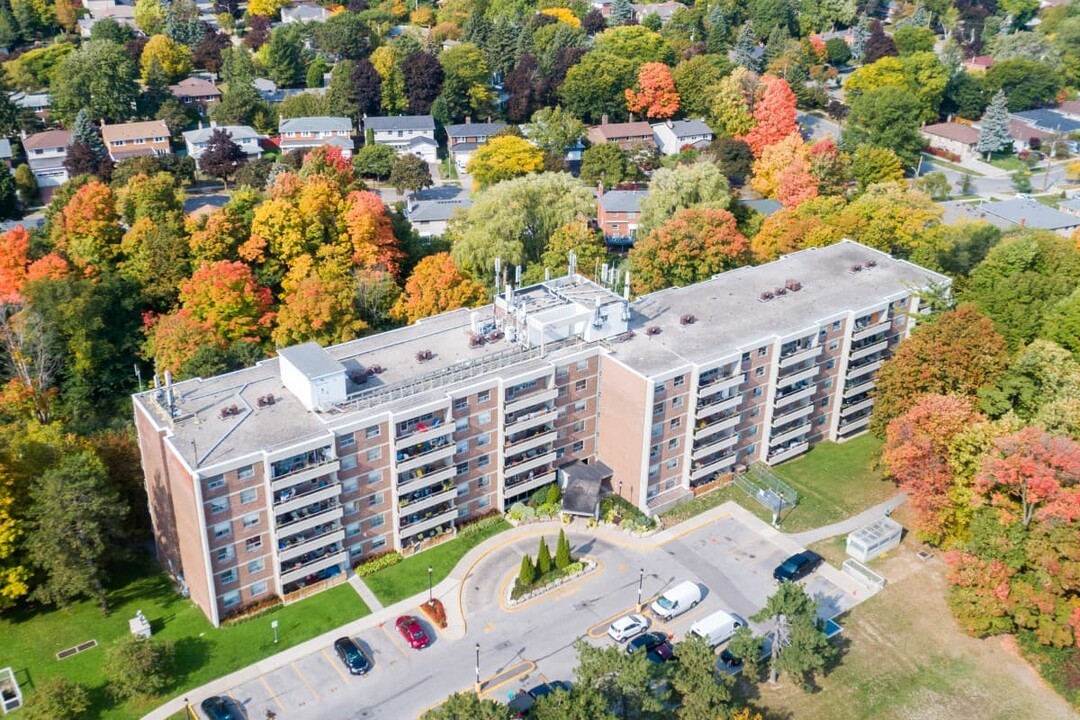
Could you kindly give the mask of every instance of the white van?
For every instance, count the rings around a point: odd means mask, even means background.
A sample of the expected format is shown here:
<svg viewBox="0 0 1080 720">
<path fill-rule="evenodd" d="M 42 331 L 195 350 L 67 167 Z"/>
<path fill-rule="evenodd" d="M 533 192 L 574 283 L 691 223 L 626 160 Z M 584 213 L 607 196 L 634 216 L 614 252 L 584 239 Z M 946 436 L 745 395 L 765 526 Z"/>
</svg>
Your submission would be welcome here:
<svg viewBox="0 0 1080 720">
<path fill-rule="evenodd" d="M 668 620 L 685 612 L 699 603 L 702 598 L 701 588 L 693 581 L 685 581 L 664 592 L 651 606 L 652 613 L 657 617 Z"/>
<path fill-rule="evenodd" d="M 730 639 L 739 628 L 747 626 L 746 620 L 737 615 L 720 610 L 694 623 L 689 630 L 688 635 L 696 636 L 706 641 L 710 647 L 716 647 Z"/>
</svg>

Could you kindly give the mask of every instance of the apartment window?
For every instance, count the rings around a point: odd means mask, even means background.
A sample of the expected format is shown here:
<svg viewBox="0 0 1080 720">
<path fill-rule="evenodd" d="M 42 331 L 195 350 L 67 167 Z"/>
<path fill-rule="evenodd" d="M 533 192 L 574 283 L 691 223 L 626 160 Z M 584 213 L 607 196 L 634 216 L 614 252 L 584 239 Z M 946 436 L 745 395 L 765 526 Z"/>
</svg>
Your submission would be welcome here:
<svg viewBox="0 0 1080 720">
<path fill-rule="evenodd" d="M 229 507 L 229 503 L 228 498 L 218 498 L 216 499 L 212 499 L 209 503 L 211 514 L 218 514 L 227 511 Z"/>
<path fill-rule="evenodd" d="M 353 454 L 347 455 L 341 458 L 340 463 L 340 469 L 343 471 L 347 471 L 356 468 L 358 464 L 357 454 Z"/>
<path fill-rule="evenodd" d="M 247 572 L 253 575 L 262 572 L 265 568 L 265 561 L 263 558 L 259 558 L 248 563 L 247 568 Z"/>
<path fill-rule="evenodd" d="M 841 321 L 837 320 L 832 323 L 832 330 L 835 331 L 839 330 L 841 326 Z"/>
<path fill-rule="evenodd" d="M 484 455 L 477 458 L 477 467 L 480 468 L 487 467 L 490 463 L 490 455 Z"/>
<path fill-rule="evenodd" d="M 477 500 L 477 508 L 479 509 L 486 508 L 490 506 L 491 500 L 489 496 L 483 496 Z"/>
<path fill-rule="evenodd" d="M 685 376 L 681 375 L 673 379 L 673 387 L 682 387 L 685 383 Z"/>
<path fill-rule="evenodd" d="M 651 446 L 650 451 L 650 458 L 655 458 L 659 456 L 661 451 L 661 444 L 656 444 Z"/>
<path fill-rule="evenodd" d="M 253 513 L 245 516 L 242 522 L 244 528 L 250 528 L 258 525 L 260 521 L 260 517 L 257 513 Z"/>
<path fill-rule="evenodd" d="M 665 481 L 664 486 L 665 491 L 671 489 L 675 486 L 676 482 L 676 478 L 670 478 Z"/>
<path fill-rule="evenodd" d="M 249 465 L 238 469 L 237 474 L 238 479 L 242 480 L 251 479 L 254 475 L 254 465 Z"/>
<path fill-rule="evenodd" d="M 240 604 L 240 595 L 238 591 L 232 591 L 221 595 L 222 603 L 225 608 L 230 608 Z"/>
<path fill-rule="evenodd" d="M 342 493 L 351 493 L 357 491 L 359 486 L 359 482 L 357 478 L 350 478 L 342 481 Z"/>
<path fill-rule="evenodd" d="M 767 354 L 768 350 L 767 346 L 763 346 L 759 348 L 758 347 L 757 353 L 758 357 L 765 357 Z"/>
<path fill-rule="evenodd" d="M 648 476 L 651 479 L 658 478 L 660 470 L 659 464 L 654 464 L 649 467 Z"/>
<path fill-rule="evenodd" d="M 369 507 L 374 507 L 382 504 L 384 500 L 384 493 L 375 493 L 368 497 L 368 503 Z"/>
<path fill-rule="evenodd" d="M 470 423 L 469 416 L 458 418 L 455 422 L 455 431 L 460 432 L 466 431 L 469 427 Z"/>
<path fill-rule="evenodd" d="M 682 395 L 677 397 L 673 398 L 671 404 L 673 408 L 680 408 L 683 404 L 684 398 Z"/>
<path fill-rule="evenodd" d="M 354 514 L 359 511 L 359 501 L 349 501 L 343 504 L 343 513 L 347 515 Z"/>
<path fill-rule="evenodd" d="M 366 458 L 368 462 L 373 462 L 378 460 L 381 458 L 382 450 L 381 446 L 379 447 L 371 448 L 367 449 Z"/>
<path fill-rule="evenodd" d="M 568 386 L 559 386 L 557 389 L 557 397 L 563 398 L 568 396 L 569 389 Z"/>
<path fill-rule="evenodd" d="M 260 581 L 251 585 L 249 589 L 250 597 L 254 598 L 264 594 L 267 590 L 267 581 Z"/>
<path fill-rule="evenodd" d="M 207 489 L 211 491 L 218 490 L 226 485 L 226 481 L 222 475 L 218 475 L 211 478 L 207 479 Z"/>
<path fill-rule="evenodd" d="M 490 443 L 490 435 L 487 433 L 485 433 L 480 435 L 475 438 L 475 443 L 477 447 L 481 447 L 485 446 Z"/>
<path fill-rule="evenodd" d="M 832 340 L 829 344 L 828 349 L 831 350 L 835 350 L 838 348 L 839 342 L 838 340 Z"/>
<path fill-rule="evenodd" d="M 666 388 L 665 383 L 657 383 L 655 387 L 655 393 L 658 394 L 665 392 Z"/>
<path fill-rule="evenodd" d="M 579 360 L 576 364 L 576 369 L 579 371 L 586 371 L 589 366 L 589 360 Z"/>
<path fill-rule="evenodd" d="M 584 446 L 583 441 L 576 441 L 572 446 L 572 450 L 574 453 L 583 451 Z"/>
<path fill-rule="evenodd" d="M 356 443 L 356 439 L 354 434 L 350 434 L 339 437 L 339 447 L 353 447 Z"/>
<path fill-rule="evenodd" d="M 651 433 L 651 437 L 658 437 L 662 435 L 664 426 L 663 423 L 657 423 L 652 426 Z"/>
<path fill-rule="evenodd" d="M 374 529 L 383 526 L 385 522 L 385 516 L 380 514 L 372 517 L 369 520 L 369 528 Z"/>
<path fill-rule="evenodd" d="M 751 357 L 749 352 L 747 352 L 742 354 L 741 358 L 741 362 L 745 363 L 750 361 L 750 357 Z"/>
<path fill-rule="evenodd" d="M 585 411 L 586 407 L 586 402 L 583 400 L 575 402 L 574 407 L 574 412 L 579 413 Z"/>
<path fill-rule="evenodd" d="M 477 480 L 477 488 L 480 489 L 490 486 L 490 476 L 483 476 Z"/>
<path fill-rule="evenodd" d="M 832 387 L 833 381 L 831 378 L 826 378 L 823 384 L 826 389 Z"/>
<path fill-rule="evenodd" d="M 745 431 L 744 432 L 746 436 L 755 436 L 758 430 L 758 426 L 754 425 Z"/>
<path fill-rule="evenodd" d="M 655 497 L 659 494 L 659 487 L 654 485 L 650 485 L 647 489 L 647 499 L 651 499 Z"/>
<path fill-rule="evenodd" d="M 575 391 L 577 392 L 586 391 L 588 384 L 587 379 L 582 379 L 575 382 Z"/>
<path fill-rule="evenodd" d="M 360 534 L 361 530 L 361 522 L 355 522 L 349 524 L 345 526 L 345 534 L 347 538 L 355 537 L 356 535 Z"/>
<path fill-rule="evenodd" d="M 458 454 L 466 453 L 469 449 L 469 440 L 460 440 L 456 442 L 455 448 L 455 452 Z"/>
<path fill-rule="evenodd" d="M 351 557 L 355 558 L 361 556 L 363 553 L 363 543 L 359 543 L 349 547 L 349 552 Z"/>
<path fill-rule="evenodd" d="M 242 504 L 249 504 L 257 500 L 258 494 L 256 489 L 253 488 L 242 491 L 239 496 L 239 502 Z"/>
<path fill-rule="evenodd" d="M 219 583 L 222 585 L 227 585 L 236 582 L 237 578 L 237 573 L 235 569 L 229 569 L 219 574 Z"/>
<path fill-rule="evenodd" d="M 761 397 L 762 393 L 762 388 L 760 387 L 755 387 L 752 392 L 752 396 L 753 398 L 757 398 Z"/>
<path fill-rule="evenodd" d="M 582 421 L 576 421 L 572 427 L 572 432 L 577 433 L 585 431 L 585 423 L 582 419 Z"/>
<path fill-rule="evenodd" d="M 827 397 L 821 399 L 819 405 L 823 408 L 828 406 L 829 402 L 829 398 Z"/>
<path fill-rule="evenodd" d="M 567 378 L 569 375 L 569 367 L 561 367 L 557 369 L 556 378 L 560 380 Z"/>
<path fill-rule="evenodd" d="M 245 544 L 245 548 L 247 552 L 251 552 L 261 548 L 262 544 L 262 537 L 263 536 L 259 535 L 246 539 Z"/>
<path fill-rule="evenodd" d="M 373 439 L 379 437 L 381 433 L 381 428 L 377 425 L 366 428 L 365 433 L 366 439 Z"/>
<path fill-rule="evenodd" d="M 456 475 L 460 476 L 469 473 L 469 462 L 467 461 L 456 465 Z"/>
<path fill-rule="evenodd" d="M 760 378 L 764 376 L 765 372 L 765 366 L 760 366 L 755 369 L 755 377 Z"/>
<path fill-rule="evenodd" d="M 224 562 L 230 560 L 234 557 L 234 551 L 232 546 L 230 545 L 217 549 L 216 558 L 218 562 Z"/>
<path fill-rule="evenodd" d="M 467 482 L 457 486 L 456 491 L 456 497 L 460 498 L 468 494 L 469 490 L 469 486 Z"/>
<path fill-rule="evenodd" d="M 487 411 L 479 414 L 478 417 L 478 424 L 483 426 L 489 424 L 491 421 L 491 413 Z"/>
<path fill-rule="evenodd" d="M 669 428 L 672 430 L 676 430 L 680 428 L 681 424 L 682 418 L 673 418 L 669 423 Z"/>
<path fill-rule="evenodd" d="M 468 409 L 469 404 L 467 398 L 461 398 L 454 401 L 454 411 L 463 411 Z"/>
<path fill-rule="evenodd" d="M 555 454 L 556 460 L 560 460 L 564 457 L 565 453 L 565 448 L 557 448 Z"/>
<path fill-rule="evenodd" d="M 756 449 L 756 445 L 755 444 L 751 444 L 746 448 L 745 453 L 746 456 L 750 456 L 753 455 Z"/>
<path fill-rule="evenodd" d="M 469 513 L 468 506 L 457 507 L 457 515 L 458 519 L 466 517 Z"/>
<path fill-rule="evenodd" d="M 680 442 L 680 438 L 673 438 L 668 440 L 668 450 L 676 450 L 679 446 Z"/>
<path fill-rule="evenodd" d="M 368 474 L 367 479 L 368 484 L 379 484 L 382 480 L 382 471 L 373 471 Z"/>
<path fill-rule="evenodd" d="M 671 470 L 676 469 L 678 465 L 679 460 L 676 456 L 676 458 L 672 458 L 665 461 L 664 465 L 667 470 Z"/>
<path fill-rule="evenodd" d="M 568 406 L 562 406 L 557 409 L 557 419 L 561 419 L 565 418 L 568 413 Z"/>
<path fill-rule="evenodd" d="M 386 546 L 387 541 L 385 536 L 381 536 L 372 540 L 371 547 L 372 551 L 378 550 Z"/>
<path fill-rule="evenodd" d="M 826 364 L 826 369 L 833 369 L 835 366 L 835 359 L 829 359 Z"/>
<path fill-rule="evenodd" d="M 816 424 L 821 425 L 825 424 L 828 418 L 824 415 L 820 415 L 816 420 Z"/>
<path fill-rule="evenodd" d="M 653 415 L 656 416 L 662 415 L 664 411 L 664 404 L 661 402 L 654 405 L 653 411 Z"/>
</svg>

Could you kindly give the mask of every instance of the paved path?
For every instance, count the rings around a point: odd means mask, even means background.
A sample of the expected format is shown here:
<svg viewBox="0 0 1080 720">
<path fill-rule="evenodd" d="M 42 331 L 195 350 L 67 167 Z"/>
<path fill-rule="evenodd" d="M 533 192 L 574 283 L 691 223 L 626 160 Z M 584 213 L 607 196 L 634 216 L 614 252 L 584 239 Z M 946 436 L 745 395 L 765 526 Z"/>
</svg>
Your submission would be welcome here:
<svg viewBox="0 0 1080 720">
<path fill-rule="evenodd" d="M 893 511 L 907 499 L 906 493 L 898 493 L 897 495 L 854 516 L 832 524 L 803 532 L 790 534 L 787 536 L 804 547 L 819 541 L 840 535 L 849 533 Z"/>
<path fill-rule="evenodd" d="M 385 607 L 374 593 L 367 586 L 360 576 L 353 574 L 349 579 L 349 583 L 355 590 L 361 598 L 373 612 L 381 610 Z"/>
</svg>

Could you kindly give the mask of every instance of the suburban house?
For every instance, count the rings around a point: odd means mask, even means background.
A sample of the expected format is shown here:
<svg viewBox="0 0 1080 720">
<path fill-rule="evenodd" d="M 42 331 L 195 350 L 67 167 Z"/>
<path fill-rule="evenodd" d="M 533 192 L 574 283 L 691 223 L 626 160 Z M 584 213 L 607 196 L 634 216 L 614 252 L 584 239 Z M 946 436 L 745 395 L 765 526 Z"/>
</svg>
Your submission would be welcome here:
<svg viewBox="0 0 1080 720">
<path fill-rule="evenodd" d="M 984 74 L 994 63 L 993 57 L 987 55 L 979 55 L 963 62 L 963 66 L 966 71 L 975 74 Z"/>
<path fill-rule="evenodd" d="M 288 7 L 281 8 L 281 23 L 285 25 L 297 23 L 314 22 L 321 22 L 326 20 L 330 16 L 330 12 L 324 7 L 319 5 L 307 3 L 303 3 Z"/>
<path fill-rule="evenodd" d="M 494 135 L 506 127 L 504 123 L 498 122 L 474 123 L 467 116 L 466 123 L 446 126 L 445 130 L 448 138 L 448 151 L 459 171 L 464 172 L 469 161 L 478 147 L 486 142 Z"/>
<path fill-rule="evenodd" d="M 110 19 L 139 33 L 134 17 L 135 11 L 134 3 L 129 4 L 105 1 L 97 1 L 91 0 L 90 4 L 82 3 L 89 13 L 89 17 L 79 18 L 78 23 L 80 36 L 84 38 L 90 38 L 93 26 L 99 21 L 105 19 Z"/>
<path fill-rule="evenodd" d="M 22 144 L 27 157 L 27 162 L 37 182 L 44 202 L 48 202 L 53 192 L 70 178 L 64 164 L 67 153 L 67 149 L 71 142 L 71 132 L 64 130 L 51 130 L 23 137 Z"/>
<path fill-rule="evenodd" d="M 171 154 L 170 133 L 163 120 L 134 122 L 102 126 L 101 131 L 104 142 L 111 158 L 117 162 L 129 157 Z"/>
<path fill-rule="evenodd" d="M 420 190 L 409 197 L 405 212 L 407 219 L 420 236 L 426 238 L 443 236 L 448 222 L 456 212 L 466 210 L 472 206 L 472 200 L 467 193 L 457 187 L 443 186 Z"/>
<path fill-rule="evenodd" d="M 32 112 L 40 119 L 46 119 L 48 115 L 51 104 L 51 100 L 49 94 L 45 92 L 30 93 L 20 92 L 15 92 L 8 95 L 11 102 L 21 111 L 28 110 Z"/>
<path fill-rule="evenodd" d="M 319 95 L 325 94 L 328 88 L 325 86 L 317 88 L 279 88 L 272 80 L 265 78 L 255 78 L 252 83 L 262 100 L 271 104 L 281 104 L 286 98 L 301 94 L 308 93 Z"/>
<path fill-rule="evenodd" d="M 1019 152 L 1027 149 L 1031 147 L 1041 145 L 1042 141 L 1047 139 L 1053 137 L 1054 133 L 1043 130 L 1033 126 L 1021 120 L 1011 117 L 1009 124 L 1009 133 L 1014 145 L 1014 151 Z"/>
<path fill-rule="evenodd" d="M 650 15 L 657 15 L 662 24 L 666 24 L 678 9 L 687 7 L 679 2 L 664 2 L 645 4 L 631 4 L 632 14 L 637 23 L 641 23 Z"/>
<path fill-rule="evenodd" d="M 593 9 L 597 9 L 605 19 L 610 16 L 612 5 L 612 0 L 591 0 L 590 5 Z"/>
<path fill-rule="evenodd" d="M 662 123 L 653 124 L 651 128 L 660 151 L 665 155 L 675 155 L 688 146 L 701 150 L 705 149 L 712 141 L 713 133 L 710 127 L 702 120 L 668 120 Z"/>
<path fill-rule="evenodd" d="M 364 117 L 363 122 L 365 134 L 370 130 L 375 144 L 390 146 L 399 153 L 406 153 L 415 155 L 429 163 L 436 163 L 438 144 L 435 138 L 435 123 L 431 115 L 418 116 Z"/>
<path fill-rule="evenodd" d="M 323 146 L 338 147 L 346 159 L 351 158 L 353 151 L 353 128 L 351 120 L 347 117 L 337 117 L 319 116 L 284 119 L 280 120 L 279 125 L 280 146 L 283 153 L 295 150 L 308 150 Z"/>
<path fill-rule="evenodd" d="M 655 148 L 657 144 L 651 126 L 645 122 L 608 123 L 608 115 L 603 115 L 601 125 L 591 127 L 587 130 L 586 137 L 594 145 L 612 141 L 625 151 L 637 147 L 646 146 Z"/>
<path fill-rule="evenodd" d="M 1058 204 L 1058 209 L 1061 211 L 1074 216 L 1080 217 L 1080 197 L 1075 196 Z"/>
<path fill-rule="evenodd" d="M 1080 216 L 1074 215 L 1051 208 L 1027 197 L 1020 197 L 997 202 L 985 202 L 977 206 L 979 210 L 1008 222 L 1014 227 L 1021 227 L 1053 231 L 1068 238 L 1080 225 Z"/>
<path fill-rule="evenodd" d="M 182 133 L 188 155 L 197 161 L 204 151 L 213 131 L 218 129 L 224 130 L 237 145 L 250 157 L 258 157 L 262 152 L 260 141 L 266 136 L 261 136 L 252 128 L 248 126 L 221 126 L 211 123 L 210 127 L 203 127 Z"/>
<path fill-rule="evenodd" d="M 11 141 L 7 138 L 0 138 L 0 160 L 6 167 L 11 168 L 13 157 L 13 151 Z"/>
<path fill-rule="evenodd" d="M 1070 100 L 1059 103 L 1056 107 L 1052 108 L 1062 115 L 1071 119 L 1080 120 L 1080 101 L 1076 100 Z"/>
<path fill-rule="evenodd" d="M 1011 118 L 1015 119 L 1034 128 L 1053 134 L 1067 135 L 1080 131 L 1080 119 L 1068 116 L 1065 112 L 1061 112 L 1058 108 L 1039 108 L 1010 114 Z"/>
<path fill-rule="evenodd" d="M 197 104 L 204 109 L 209 103 L 221 101 L 222 92 L 210 81 L 201 77 L 193 76 L 185 79 L 174 85 L 170 85 L 170 91 L 173 96 L 185 105 Z"/>
<path fill-rule="evenodd" d="M 640 204 L 648 194 L 648 190 L 615 190 L 605 191 L 601 183 L 597 190 L 597 222 L 606 242 L 610 245 L 626 247 L 632 245 L 635 239 L 640 213 Z"/>
<path fill-rule="evenodd" d="M 920 131 L 927 144 L 931 148 L 938 149 L 964 159 L 978 156 L 976 149 L 980 132 L 969 125 L 953 122 L 947 122 L 923 126 Z"/>
</svg>

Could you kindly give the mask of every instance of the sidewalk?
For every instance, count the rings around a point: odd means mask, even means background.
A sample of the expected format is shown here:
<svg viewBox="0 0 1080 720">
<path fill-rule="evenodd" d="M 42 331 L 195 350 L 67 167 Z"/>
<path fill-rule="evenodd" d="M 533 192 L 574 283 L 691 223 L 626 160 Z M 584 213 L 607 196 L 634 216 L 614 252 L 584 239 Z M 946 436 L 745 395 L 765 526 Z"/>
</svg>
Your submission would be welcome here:
<svg viewBox="0 0 1080 720">
<path fill-rule="evenodd" d="M 849 533 L 890 513 L 906 501 L 907 497 L 906 493 L 901 492 L 888 500 L 872 507 L 854 516 L 839 522 L 787 536 L 802 546 L 806 546 L 825 539 Z"/>
</svg>

